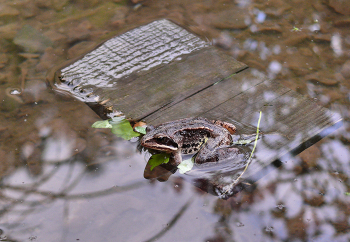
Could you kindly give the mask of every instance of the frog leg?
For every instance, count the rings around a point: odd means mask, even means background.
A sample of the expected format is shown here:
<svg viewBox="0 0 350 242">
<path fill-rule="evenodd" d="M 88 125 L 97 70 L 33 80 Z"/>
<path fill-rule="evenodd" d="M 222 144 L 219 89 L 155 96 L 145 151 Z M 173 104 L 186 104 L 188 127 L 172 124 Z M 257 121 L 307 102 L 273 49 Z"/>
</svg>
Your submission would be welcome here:
<svg viewBox="0 0 350 242">
<path fill-rule="evenodd" d="M 230 123 L 219 120 L 211 120 L 211 121 L 213 124 L 221 126 L 229 131 L 232 136 L 236 131 L 236 129 L 235 125 L 234 125 Z"/>
<path fill-rule="evenodd" d="M 205 149 L 200 151 L 197 155 L 195 159 L 195 163 L 197 164 L 201 164 L 211 162 L 217 162 L 227 160 L 225 161 L 230 160 L 234 161 L 238 156 L 241 152 L 238 148 L 230 146 L 227 146 L 223 147 L 219 147 L 211 151 Z"/>
<path fill-rule="evenodd" d="M 180 164 L 182 161 L 181 151 L 179 152 L 180 151 L 171 153 L 170 158 L 169 164 L 170 163 L 172 165 L 176 165 L 176 166 Z"/>
<path fill-rule="evenodd" d="M 195 163 L 200 164 L 208 162 L 216 162 L 220 160 L 221 159 L 226 159 L 228 155 L 229 157 L 231 153 L 235 153 L 237 154 L 238 149 L 237 149 L 233 147 L 229 147 L 231 140 L 229 139 L 223 139 L 223 138 L 219 136 L 215 138 L 209 138 L 206 143 L 202 146 L 197 155 L 195 159 Z"/>
</svg>

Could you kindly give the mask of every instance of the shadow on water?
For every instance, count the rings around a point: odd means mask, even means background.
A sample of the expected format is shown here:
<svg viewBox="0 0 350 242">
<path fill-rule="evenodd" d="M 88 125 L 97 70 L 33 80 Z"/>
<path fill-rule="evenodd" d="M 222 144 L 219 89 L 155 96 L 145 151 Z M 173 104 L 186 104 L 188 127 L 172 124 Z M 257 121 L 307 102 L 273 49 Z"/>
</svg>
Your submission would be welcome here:
<svg viewBox="0 0 350 242">
<path fill-rule="evenodd" d="M 350 190 L 349 79 L 349 3 L 345 1 L 292 1 L 286 2 L 274 0 L 268 4 L 257 1 L 247 3 L 240 1 L 138 1 L 106 1 L 102 2 L 90 1 L 8 1 L 0 4 L 0 95 L 1 99 L 0 132 L 0 205 L 0 239 L 6 241 L 258 241 L 348 241 L 350 226 L 349 215 Z M 91 124 L 100 119 L 89 107 L 68 97 L 55 95 L 45 84 L 45 74 L 52 66 L 79 55 L 102 40 L 154 19 L 167 17 L 190 28 L 195 33 L 206 36 L 236 58 L 258 71 L 300 93 L 316 99 L 319 104 L 343 116 L 343 126 L 296 157 L 288 156 L 266 167 L 265 159 L 283 155 L 283 142 L 288 141 L 297 153 L 324 136 L 322 132 L 303 147 L 298 146 L 304 134 L 291 133 L 286 136 L 274 135 L 275 131 L 284 127 L 275 127 L 276 118 L 270 115 L 271 103 L 264 107 L 261 128 L 266 135 L 259 140 L 254 159 L 262 162 L 252 163 L 252 168 L 263 172 L 251 174 L 247 170 L 247 188 L 225 200 L 201 191 L 215 188 L 204 179 L 191 179 L 191 173 L 183 175 L 173 174 L 164 182 L 143 179 L 146 162 L 145 154 L 137 152 L 136 143 L 118 139 L 108 131 L 92 129 Z M 248 108 L 255 101 L 242 98 L 240 103 L 231 103 L 235 107 L 241 107 L 245 123 L 256 127 L 257 114 Z M 287 98 L 273 105 L 286 105 L 280 119 L 291 117 L 295 111 Z M 275 94 L 266 91 L 265 97 L 270 103 Z M 215 112 L 198 114 L 198 116 L 215 116 Z M 307 115 L 296 119 L 308 119 Z M 313 134 L 319 134 L 314 130 L 308 130 Z"/>
</svg>

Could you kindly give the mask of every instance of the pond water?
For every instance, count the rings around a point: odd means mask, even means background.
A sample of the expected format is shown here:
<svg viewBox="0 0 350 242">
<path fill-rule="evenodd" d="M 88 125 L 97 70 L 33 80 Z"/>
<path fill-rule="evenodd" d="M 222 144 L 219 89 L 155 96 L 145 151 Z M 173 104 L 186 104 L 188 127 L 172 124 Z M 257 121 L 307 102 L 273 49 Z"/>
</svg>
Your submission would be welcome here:
<svg viewBox="0 0 350 242">
<path fill-rule="evenodd" d="M 350 241 L 350 125 L 350 2 L 346 0 L 310 1 L 291 0 L 249 1 L 208 0 L 204 1 L 117 0 L 111 1 L 82 0 L 70 1 L 19 0 L 9 1 L 1 0 L 0 5 L 0 130 L 0 204 L 0 237 L 2 241 L 258 241 Z M 310 98 L 343 117 L 343 126 L 299 155 L 284 162 L 280 168 L 272 170 L 250 187 L 225 200 L 204 192 L 189 183 L 176 173 L 166 178 L 164 182 L 144 178 L 144 170 L 149 154 L 137 152 L 137 142 L 129 142 L 116 137 L 108 130 L 91 128 L 92 123 L 101 119 L 85 104 L 68 96 L 55 93 L 46 84 L 46 75 L 53 67 L 78 56 L 99 42 L 138 26 L 160 18 L 168 18 L 186 27 L 198 35 L 206 38 L 220 48 L 251 68 Z"/>
</svg>

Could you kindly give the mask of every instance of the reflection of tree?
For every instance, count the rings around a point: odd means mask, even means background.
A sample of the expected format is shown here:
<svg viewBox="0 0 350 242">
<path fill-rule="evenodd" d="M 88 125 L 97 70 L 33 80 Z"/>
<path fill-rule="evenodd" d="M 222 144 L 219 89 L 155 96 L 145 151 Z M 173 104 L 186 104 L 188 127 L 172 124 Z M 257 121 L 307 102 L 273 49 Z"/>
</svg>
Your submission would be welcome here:
<svg viewBox="0 0 350 242">
<path fill-rule="evenodd" d="M 218 200 L 214 210 L 221 218 L 217 225 L 225 228 L 215 229 L 216 236 L 208 241 L 242 241 L 238 238 L 259 238 L 254 236 L 244 236 L 245 232 L 255 224 L 254 234 L 261 237 L 261 241 L 282 241 L 288 239 L 298 239 L 302 241 L 348 241 L 350 237 L 348 233 L 350 230 L 348 205 L 350 198 L 344 194 L 350 187 L 346 174 L 350 168 L 346 161 L 338 162 L 336 154 L 331 141 L 321 145 L 323 156 L 329 159 L 318 158 L 318 165 L 312 166 L 297 158 L 290 160 L 274 173 L 257 183 L 258 189 L 252 192 L 244 191 L 227 200 Z"/>
<path fill-rule="evenodd" d="M 193 197 L 186 202 L 176 214 L 167 224 L 167 226 L 158 233 L 151 238 L 146 240 L 145 241 L 145 242 L 149 242 L 156 241 L 168 231 L 175 225 L 178 220 L 186 211 L 193 201 Z"/>
<path fill-rule="evenodd" d="M 52 165 L 51 170 L 44 174 L 36 181 L 30 184 L 16 185 L 4 182 L 0 185 L 1 192 L 0 197 L 3 205 L 0 211 L 0 219 L 6 221 L 6 215 L 10 215 L 14 217 L 9 224 L 5 224 L 3 225 L 9 229 L 17 228 L 17 231 L 28 232 L 33 231 L 38 225 L 34 225 L 23 228 L 22 222 L 28 217 L 45 209 L 47 206 L 59 200 L 70 201 L 75 201 L 85 199 L 101 198 L 113 194 L 120 193 L 136 189 L 146 184 L 147 182 L 143 180 L 134 182 L 128 185 L 122 186 L 114 186 L 96 191 L 81 193 L 71 193 L 82 180 L 82 179 L 87 173 L 85 169 L 78 171 L 75 167 L 76 162 L 66 162 Z M 54 190 L 59 190 L 57 191 L 40 189 L 52 180 L 55 176 L 61 177 L 61 168 L 69 166 L 69 168 L 62 180 L 64 180 L 60 188 Z M 66 217 L 68 214 L 64 214 Z"/>
<path fill-rule="evenodd" d="M 54 199 L 59 198 L 65 200 L 78 199 L 95 198 L 101 196 L 110 195 L 108 194 L 118 193 L 134 189 L 139 187 L 145 183 L 144 181 L 140 181 L 130 185 L 122 186 L 115 186 L 99 191 L 87 193 L 75 194 L 69 195 L 71 194 L 66 194 L 71 190 L 69 189 L 64 189 L 62 192 L 56 193 L 49 191 L 41 191 L 37 189 L 32 187 L 28 188 L 26 188 L 18 186 L 14 186 L 8 185 L 2 186 L 2 188 L 7 189 L 13 190 L 14 191 L 18 191 L 22 192 L 26 194 L 32 194 L 41 195 L 47 197 L 47 199 Z M 33 203 L 28 203 L 32 205 L 37 203 L 41 203 L 42 201 Z M 74 185 L 70 187 L 74 188 Z M 22 201 L 21 199 L 21 203 L 23 203 Z"/>
</svg>

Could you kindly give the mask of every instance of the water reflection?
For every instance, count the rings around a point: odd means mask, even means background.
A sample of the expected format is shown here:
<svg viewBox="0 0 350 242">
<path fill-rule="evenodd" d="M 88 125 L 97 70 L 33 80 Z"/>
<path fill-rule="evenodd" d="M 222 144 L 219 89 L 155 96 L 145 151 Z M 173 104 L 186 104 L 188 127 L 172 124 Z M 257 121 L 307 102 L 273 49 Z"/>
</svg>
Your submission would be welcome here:
<svg viewBox="0 0 350 242">
<path fill-rule="evenodd" d="M 267 4 L 256 1 L 133 1 L 128 5 L 122 1 L 2 1 L 0 9 L 0 101 L 0 160 L 1 191 L 0 236 L 1 240 L 16 241 L 145 241 L 156 237 L 161 241 L 349 241 L 349 235 L 349 171 L 349 62 L 349 1 L 287 1 L 272 0 Z M 286 159 L 280 169 L 269 169 L 270 173 L 245 190 L 226 200 L 205 194 L 174 174 L 164 184 L 142 179 L 146 161 L 143 155 L 137 155 L 134 145 L 118 140 L 106 133 L 90 129 L 90 125 L 98 119 L 91 110 L 75 101 L 55 97 L 44 85 L 46 70 L 85 51 L 86 47 L 96 44 L 108 32 L 132 27 L 162 17 L 168 17 L 211 39 L 241 61 L 295 90 L 316 99 L 321 104 L 341 114 L 345 125 L 337 132 L 303 152 L 299 157 Z M 25 52 L 33 41 L 18 34 L 25 24 L 31 25 L 44 45 L 39 47 L 37 52 Z M 273 123 L 273 118 L 266 114 L 265 123 Z M 271 145 L 265 141 L 264 145 L 273 149 L 277 139 Z M 293 113 L 293 109 L 285 109 L 286 115 Z M 70 149 L 64 142 L 73 140 Z M 267 15 L 261 23 L 261 12 Z M 273 97 L 271 93 L 265 92 L 266 98 Z M 133 10 L 134 2 L 138 2 L 138 8 Z M 295 27 L 302 31 L 291 31 Z M 65 150 L 61 156 L 59 148 Z M 103 159 L 110 154 L 111 159 Z"/>
<path fill-rule="evenodd" d="M 341 204 L 346 204 L 350 198 L 343 195 L 344 188 L 336 177 L 326 171 L 315 170 L 299 175 L 297 179 L 294 172 L 302 165 L 302 161 L 295 160 L 291 160 L 281 168 L 273 172 L 268 180 L 264 178 L 259 182 L 256 190 L 252 193 L 243 192 L 239 195 L 226 201 L 222 200 L 218 202 L 217 207 L 227 207 L 226 209 L 218 212 L 222 217 L 226 224 L 226 228 L 230 230 L 232 236 L 240 242 L 243 238 L 254 241 L 254 237 L 259 238 L 263 238 L 264 241 L 275 240 L 280 241 L 291 237 L 299 239 L 303 241 L 315 240 L 320 241 L 327 241 L 327 239 L 339 241 L 345 241 L 349 238 L 343 229 L 348 227 L 347 215 L 341 215 L 341 212 L 336 208 Z M 218 238 L 228 236 L 221 233 L 216 234 Z M 248 231 L 254 231 L 254 236 L 250 232 L 250 236 Z M 228 212 L 232 210 L 236 212 Z"/>
<path fill-rule="evenodd" d="M 44 162 L 41 165 L 42 171 L 40 176 L 32 177 L 24 167 L 16 170 L 12 175 L 4 179 L 2 183 L 2 199 L 3 207 L 1 211 L 1 216 L 6 233 L 6 235 L 16 234 L 15 238 L 21 240 L 26 238 L 27 234 L 35 234 L 40 238 L 47 238 L 49 240 L 66 240 L 61 236 L 65 236 L 64 228 L 74 221 L 77 215 L 80 220 L 86 211 L 78 209 L 81 206 L 85 207 L 87 201 L 102 198 L 103 200 L 116 194 L 125 193 L 138 189 L 147 184 L 144 180 L 134 180 L 129 177 L 135 177 L 134 173 L 138 171 L 136 167 L 140 167 L 139 156 L 130 150 L 130 148 L 134 150 L 136 146 L 131 146 L 122 142 L 118 142 L 118 147 L 124 147 L 125 151 L 118 154 L 125 159 L 123 163 L 116 164 L 115 159 L 111 161 L 101 160 L 99 164 L 93 164 L 87 165 L 79 160 L 71 159 L 65 162 L 56 163 Z M 51 237 L 47 229 L 51 227 L 55 228 Z M 89 212 L 97 211 L 96 208 L 90 207 Z M 63 225 L 63 232 L 59 227 Z M 104 179 L 100 179 L 102 175 Z M 118 179 L 114 179 L 117 175 Z M 4 222 L 9 219 L 9 222 Z"/>
</svg>

